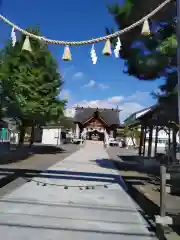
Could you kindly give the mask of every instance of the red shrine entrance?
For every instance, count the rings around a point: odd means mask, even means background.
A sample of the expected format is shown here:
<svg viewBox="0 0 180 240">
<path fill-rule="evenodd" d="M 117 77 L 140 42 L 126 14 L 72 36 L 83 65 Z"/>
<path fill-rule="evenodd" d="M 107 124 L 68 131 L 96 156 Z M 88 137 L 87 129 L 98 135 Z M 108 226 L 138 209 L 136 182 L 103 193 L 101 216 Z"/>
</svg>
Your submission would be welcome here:
<svg viewBox="0 0 180 240">
<path fill-rule="evenodd" d="M 92 117 L 85 122 L 84 124 L 84 128 L 86 128 L 87 132 L 87 134 L 86 135 L 88 140 L 91 140 L 104 141 L 104 132 L 106 128 L 107 127 L 108 127 L 107 123 L 99 117 L 97 115 L 96 117 Z"/>
</svg>

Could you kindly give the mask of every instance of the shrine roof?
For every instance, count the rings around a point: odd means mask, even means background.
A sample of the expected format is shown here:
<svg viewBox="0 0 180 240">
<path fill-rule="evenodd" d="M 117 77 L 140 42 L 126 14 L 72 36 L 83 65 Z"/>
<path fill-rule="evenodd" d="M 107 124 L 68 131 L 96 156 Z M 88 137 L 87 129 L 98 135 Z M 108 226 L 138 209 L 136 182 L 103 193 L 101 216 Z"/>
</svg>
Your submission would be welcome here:
<svg viewBox="0 0 180 240">
<path fill-rule="evenodd" d="M 93 115 L 97 110 L 98 112 L 100 117 L 109 125 L 120 125 L 119 112 L 121 111 L 118 109 L 111 109 L 89 108 L 77 107 L 76 110 L 74 118 L 74 122 L 78 122 L 82 123 L 86 121 L 90 118 L 94 116 Z"/>
</svg>

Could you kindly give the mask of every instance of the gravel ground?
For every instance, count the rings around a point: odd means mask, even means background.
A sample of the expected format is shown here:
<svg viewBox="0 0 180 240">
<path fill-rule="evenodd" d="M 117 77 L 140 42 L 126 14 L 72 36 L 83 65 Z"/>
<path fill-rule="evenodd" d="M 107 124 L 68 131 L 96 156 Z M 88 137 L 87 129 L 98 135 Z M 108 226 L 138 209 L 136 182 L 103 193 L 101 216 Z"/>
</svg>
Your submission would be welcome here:
<svg viewBox="0 0 180 240">
<path fill-rule="evenodd" d="M 115 160 L 120 160 L 118 156 L 134 156 L 138 155 L 138 151 L 139 151 L 138 149 L 128 148 L 130 149 L 115 147 L 109 147 L 108 150 L 108 152 L 111 158 Z M 157 153 L 165 153 L 164 150 L 164 148 L 158 148 L 157 151 Z M 152 148 L 152 156 L 154 156 L 154 148 Z M 147 156 L 147 149 L 146 147 L 146 152 L 145 156 Z"/>
<path fill-rule="evenodd" d="M 0 158 L 0 169 L 3 168 L 10 168 L 29 169 L 44 170 L 57 163 L 57 162 L 62 160 L 74 152 L 78 149 L 79 149 L 79 146 L 74 144 L 64 144 L 59 147 L 49 146 L 39 145 L 35 145 L 31 148 L 30 149 L 27 145 L 21 149 L 12 151 L 11 153 L 7 155 Z"/>
<path fill-rule="evenodd" d="M 118 156 L 136 156 L 138 152 L 138 150 L 132 149 L 128 149 L 128 150 L 125 148 L 114 147 L 110 147 L 106 149 L 108 150 L 107 151 L 110 157 L 111 158 L 116 161 L 121 161 L 121 158 Z"/>
<path fill-rule="evenodd" d="M 129 193 L 131 196 L 140 206 L 148 216 L 149 219 L 154 220 L 154 215 L 159 215 L 160 194 L 157 190 L 159 187 L 159 181 L 153 181 L 153 175 L 149 174 L 145 171 L 139 171 L 138 167 L 139 163 L 135 161 L 132 156 L 136 155 L 136 151 L 132 149 L 123 149 L 115 147 L 111 147 L 107 149 L 110 158 L 114 160 L 117 167 L 121 176 L 125 181 L 129 189 Z M 173 240 L 180 239 L 180 196 L 168 194 L 166 196 L 166 210 L 168 215 L 172 216 L 174 225 L 173 223 L 172 229 L 170 229 L 168 234 L 167 239 Z M 130 166 L 129 168 L 124 168 L 125 165 Z M 122 156 L 123 162 L 119 156 Z"/>
</svg>

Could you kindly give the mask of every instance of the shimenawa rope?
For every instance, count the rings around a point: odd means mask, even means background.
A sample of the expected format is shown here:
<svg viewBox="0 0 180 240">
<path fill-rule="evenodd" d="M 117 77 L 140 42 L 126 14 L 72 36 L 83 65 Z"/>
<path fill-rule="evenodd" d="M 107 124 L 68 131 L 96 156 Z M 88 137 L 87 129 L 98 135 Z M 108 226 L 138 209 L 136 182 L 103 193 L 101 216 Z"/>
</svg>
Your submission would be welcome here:
<svg viewBox="0 0 180 240">
<path fill-rule="evenodd" d="M 172 1 L 173 0 L 166 0 L 155 9 L 151 12 L 142 18 L 138 21 L 129 26 L 124 29 L 121 30 L 109 35 L 93 39 L 84 41 L 65 41 L 49 39 L 45 37 L 35 35 L 21 28 L 12 22 L 2 15 L 0 15 L 0 19 L 1 19 L 6 23 L 23 34 L 30 37 L 31 38 L 46 42 L 47 43 L 52 44 L 63 45 L 74 46 L 83 45 L 92 44 L 104 41 L 109 39 L 114 38 L 122 34 L 131 30 L 144 22 L 145 20 L 150 18 L 163 8 L 166 5 Z"/>
</svg>

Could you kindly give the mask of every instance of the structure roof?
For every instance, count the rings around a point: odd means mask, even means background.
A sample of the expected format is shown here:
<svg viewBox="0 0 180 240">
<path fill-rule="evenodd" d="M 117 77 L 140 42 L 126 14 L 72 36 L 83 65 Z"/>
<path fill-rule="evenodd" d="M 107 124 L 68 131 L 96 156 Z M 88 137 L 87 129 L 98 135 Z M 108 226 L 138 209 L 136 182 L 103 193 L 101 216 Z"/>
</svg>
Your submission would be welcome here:
<svg viewBox="0 0 180 240">
<path fill-rule="evenodd" d="M 133 125 L 144 124 L 160 126 L 168 126 L 172 125 L 173 121 L 174 123 L 178 123 L 178 110 L 177 101 L 175 102 L 172 100 L 171 102 L 169 98 L 168 101 L 162 102 L 160 102 L 154 105 L 137 112 L 134 113 L 127 118 L 124 122 L 126 124 Z"/>
<path fill-rule="evenodd" d="M 133 113 L 134 114 L 132 114 L 127 118 L 124 120 L 125 125 L 126 124 L 131 124 L 129 125 L 133 124 L 137 124 L 139 119 L 140 117 L 141 119 L 141 117 L 146 115 L 156 107 L 156 105 L 153 105 L 148 107 Z"/>
<path fill-rule="evenodd" d="M 173 124 L 171 123 L 178 123 L 178 115 L 177 104 L 173 104 L 173 106 L 171 103 L 169 103 L 164 104 L 158 104 L 150 111 L 144 115 L 138 118 L 138 120 L 142 122 L 144 121 L 147 123 L 156 125 L 161 126 L 168 126 Z"/>
<path fill-rule="evenodd" d="M 90 108 L 91 107 L 87 108 L 79 107 L 80 108 L 76 108 L 75 116 L 74 118 L 74 122 L 78 122 L 82 123 L 86 121 L 90 118 L 93 117 L 94 112 L 98 111 L 100 117 L 109 125 L 118 125 L 120 124 L 119 115 L 120 110 L 116 109 L 108 109 Z"/>
</svg>

